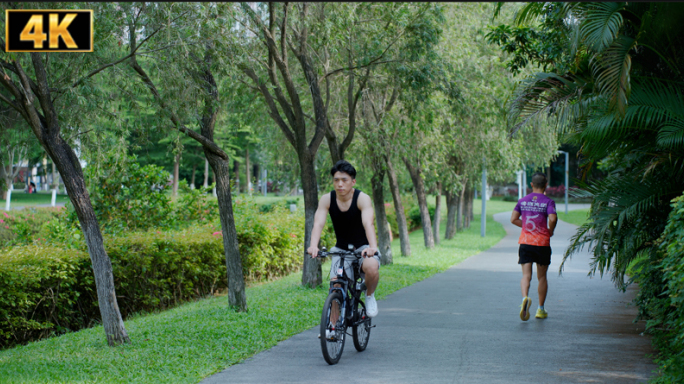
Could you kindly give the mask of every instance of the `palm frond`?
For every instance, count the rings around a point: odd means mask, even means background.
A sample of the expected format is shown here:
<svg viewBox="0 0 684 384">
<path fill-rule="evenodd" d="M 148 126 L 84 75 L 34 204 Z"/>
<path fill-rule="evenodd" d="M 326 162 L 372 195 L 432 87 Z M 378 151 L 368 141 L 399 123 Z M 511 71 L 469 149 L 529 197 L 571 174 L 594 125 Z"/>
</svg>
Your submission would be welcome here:
<svg viewBox="0 0 684 384">
<path fill-rule="evenodd" d="M 652 246 L 664 227 L 668 211 L 668 204 L 671 198 L 680 194 L 682 190 L 682 172 L 673 173 L 662 167 L 645 179 L 639 167 L 635 167 L 628 173 L 615 173 L 590 185 L 582 185 L 584 191 L 574 193 L 593 197 L 589 221 L 583 225 L 571 239 L 570 247 L 565 252 L 560 270 L 562 271 L 566 262 L 575 253 L 587 247 L 593 255 L 589 275 L 599 272 L 601 276 L 608 271 L 612 271 L 612 279 L 620 288 L 624 288 L 626 284 L 624 277 L 627 266 L 640 252 Z"/>
<path fill-rule="evenodd" d="M 550 73 L 539 73 L 523 81 L 517 88 L 510 106 L 508 120 L 514 124 L 510 132 L 511 136 L 515 134 L 524 126 L 537 119 L 546 119 L 550 116 L 554 115 L 557 131 L 561 134 L 565 133 L 565 128 L 582 119 L 586 112 L 587 107 L 595 100 L 591 97 L 582 98 L 584 92 L 592 88 L 590 83 L 580 76 L 565 77 Z"/>
<path fill-rule="evenodd" d="M 580 28 L 584 37 L 586 44 L 595 52 L 600 52 L 609 47 L 617 36 L 620 29 L 623 23 L 621 12 L 624 8 L 624 4 L 613 2 L 593 2 L 591 3 L 583 3 L 580 7 L 583 18 Z"/>
<path fill-rule="evenodd" d="M 545 3 L 543 2 L 531 2 L 522 7 L 516 14 L 514 19 L 514 23 L 518 26 L 525 25 L 529 24 L 539 18 L 543 15 Z"/>
<path fill-rule="evenodd" d="M 609 99 L 609 108 L 617 112 L 620 116 L 624 116 L 630 94 L 630 81 L 631 59 L 630 51 L 636 46 L 636 39 L 622 35 L 613 41 L 610 47 L 600 54 L 595 57 L 592 64 L 592 71 L 600 91 L 604 95 Z"/>
</svg>

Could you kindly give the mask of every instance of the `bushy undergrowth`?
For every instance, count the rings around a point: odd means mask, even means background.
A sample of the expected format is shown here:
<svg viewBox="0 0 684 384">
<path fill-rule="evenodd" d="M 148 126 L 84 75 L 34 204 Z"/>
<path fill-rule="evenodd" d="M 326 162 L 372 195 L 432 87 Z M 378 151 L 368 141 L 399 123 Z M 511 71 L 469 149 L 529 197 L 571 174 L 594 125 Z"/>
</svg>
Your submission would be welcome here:
<svg viewBox="0 0 684 384">
<path fill-rule="evenodd" d="M 32 243 L 34 239 L 43 239 L 50 233 L 45 226 L 56 221 L 59 214 L 64 208 L 32 208 L 19 211 L 2 212 L 0 215 L 0 247 L 27 244 Z"/>
<path fill-rule="evenodd" d="M 225 291 L 227 282 L 222 233 L 217 223 L 206 223 L 181 230 L 167 231 L 161 230 L 141 231 L 104 236 L 105 247 L 111 260 L 119 306 L 124 317 L 135 313 L 162 310 L 189 301 Z M 100 319 L 90 259 L 81 240 L 72 244 L 73 249 L 35 244 L 11 247 L 0 250 L 0 313 L 0 348 L 90 326 Z M 261 213 L 253 202 L 237 201 L 235 205 L 236 226 L 244 275 L 247 283 L 286 275 L 300 268 L 303 243 L 304 217 L 279 207 L 268 213 Z"/>
<path fill-rule="evenodd" d="M 684 195 L 672 200 L 672 208 L 665 231 L 659 240 L 659 246 L 653 251 L 653 255 L 643 254 L 633 265 L 631 270 L 634 280 L 641 286 L 635 301 L 639 307 L 639 317 L 647 319 L 647 331 L 654 336 L 653 340 L 654 344 L 659 351 L 659 355 L 656 359 L 661 371 L 661 375 L 655 378 L 653 382 L 664 383 L 677 383 L 684 382 L 684 224 Z"/>
<path fill-rule="evenodd" d="M 410 232 L 416 229 L 420 228 L 422 221 L 420 217 L 420 212 L 416 198 L 412 195 L 402 196 L 402 203 L 404 210 L 404 214 L 406 218 L 408 230 Z M 386 203 L 385 206 L 387 218 L 388 222 L 389 222 L 393 237 L 399 237 L 397 217 L 394 204 Z M 431 217 L 434 217 L 434 213 L 435 209 L 434 205 L 428 205 L 428 210 Z"/>
<path fill-rule="evenodd" d="M 169 174 L 156 166 L 139 167 L 135 162 L 128 162 L 125 173 L 120 169 L 100 169 L 98 174 L 91 170 L 92 198 L 97 218 L 103 231 L 105 248 L 111 260 L 119 306 L 124 317 L 137 313 L 161 310 L 192 300 L 225 291 L 227 284 L 223 236 L 216 199 L 209 194 L 210 188 L 192 190 L 181 182 L 179 196 L 174 201 L 164 192 Z M 3 230 L 0 234 L 0 282 L 9 281 L 0 285 L 0 348 L 94 325 L 100 319 L 91 264 L 73 207 L 68 204 L 66 209 L 35 209 L 1 215 Z M 301 259 L 303 254 L 304 216 L 300 210 L 293 213 L 284 204 L 274 204 L 266 210 L 262 209 L 250 198 L 239 198 L 232 202 L 244 277 L 247 282 L 254 282 L 286 275 L 301 268 Z M 326 227 L 323 239 L 330 239 L 332 231 Z"/>
</svg>

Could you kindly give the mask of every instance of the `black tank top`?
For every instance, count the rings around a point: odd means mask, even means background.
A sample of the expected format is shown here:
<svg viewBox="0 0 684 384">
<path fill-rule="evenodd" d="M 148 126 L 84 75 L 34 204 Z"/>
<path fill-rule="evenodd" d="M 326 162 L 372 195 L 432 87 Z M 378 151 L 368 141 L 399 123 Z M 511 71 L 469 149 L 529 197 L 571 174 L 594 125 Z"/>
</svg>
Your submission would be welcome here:
<svg viewBox="0 0 684 384">
<path fill-rule="evenodd" d="M 356 249 L 364 245 L 368 245 L 368 241 L 362 221 L 362 217 L 361 212 L 358 208 L 358 198 L 360 191 L 355 189 L 350 207 L 347 211 L 342 212 L 337 205 L 336 193 L 333 189 L 331 193 L 331 199 L 329 212 L 330 214 L 337 240 L 336 247 L 347 250 L 348 244 L 352 244 Z"/>
</svg>

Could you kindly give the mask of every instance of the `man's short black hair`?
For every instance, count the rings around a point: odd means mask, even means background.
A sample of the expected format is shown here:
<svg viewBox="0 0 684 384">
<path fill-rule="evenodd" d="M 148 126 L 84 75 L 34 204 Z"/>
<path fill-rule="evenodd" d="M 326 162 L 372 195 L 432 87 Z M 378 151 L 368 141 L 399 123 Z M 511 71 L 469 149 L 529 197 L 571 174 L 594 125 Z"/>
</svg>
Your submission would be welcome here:
<svg viewBox="0 0 684 384">
<path fill-rule="evenodd" d="M 547 183 L 547 179 L 545 174 L 540 172 L 536 172 L 532 177 L 532 183 L 534 188 L 540 189 L 545 187 Z"/>
<path fill-rule="evenodd" d="M 356 174 L 356 170 L 355 169 L 350 163 L 345 160 L 340 160 L 332 167 L 330 172 L 333 177 L 336 172 L 341 172 L 346 173 L 351 176 L 352 179 L 355 179 Z"/>
</svg>

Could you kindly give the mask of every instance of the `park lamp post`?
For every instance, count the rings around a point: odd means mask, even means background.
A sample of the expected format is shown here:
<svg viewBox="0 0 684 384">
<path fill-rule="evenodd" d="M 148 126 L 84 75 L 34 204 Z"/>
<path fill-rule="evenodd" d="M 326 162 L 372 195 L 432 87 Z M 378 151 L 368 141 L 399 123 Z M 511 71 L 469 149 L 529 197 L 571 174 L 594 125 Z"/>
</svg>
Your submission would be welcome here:
<svg viewBox="0 0 684 384">
<path fill-rule="evenodd" d="M 568 214 L 568 201 L 569 179 L 569 153 L 565 151 L 558 150 L 559 155 L 560 153 L 565 154 L 565 214 Z"/>
</svg>

